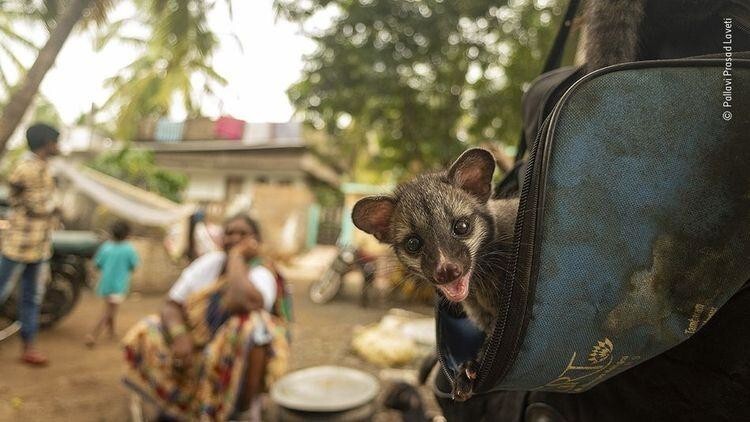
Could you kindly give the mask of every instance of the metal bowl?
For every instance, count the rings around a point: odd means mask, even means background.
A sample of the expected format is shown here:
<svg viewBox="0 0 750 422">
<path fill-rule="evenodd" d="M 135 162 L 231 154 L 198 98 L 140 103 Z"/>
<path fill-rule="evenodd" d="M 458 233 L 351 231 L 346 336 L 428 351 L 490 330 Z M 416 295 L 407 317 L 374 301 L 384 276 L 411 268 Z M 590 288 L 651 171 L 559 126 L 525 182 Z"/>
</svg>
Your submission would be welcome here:
<svg viewBox="0 0 750 422">
<path fill-rule="evenodd" d="M 339 412 L 365 405 L 375 399 L 379 390 L 379 384 L 376 378 L 364 372 L 345 367 L 329 366 L 318 366 L 296 371 L 285 376 L 276 382 L 271 390 L 271 398 L 280 406 L 293 410 L 309 412 Z"/>
</svg>

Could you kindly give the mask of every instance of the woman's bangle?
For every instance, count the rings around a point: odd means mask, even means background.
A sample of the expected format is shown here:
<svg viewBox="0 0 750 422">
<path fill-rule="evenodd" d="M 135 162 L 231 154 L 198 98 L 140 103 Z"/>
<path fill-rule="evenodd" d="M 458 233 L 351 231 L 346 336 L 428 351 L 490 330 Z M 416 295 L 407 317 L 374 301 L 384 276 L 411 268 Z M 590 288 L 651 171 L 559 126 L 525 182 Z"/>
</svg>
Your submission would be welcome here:
<svg viewBox="0 0 750 422">
<path fill-rule="evenodd" d="M 175 325 L 168 327 L 168 332 L 170 337 L 173 339 L 179 336 L 187 333 L 187 328 L 185 324 L 175 324 Z"/>
</svg>

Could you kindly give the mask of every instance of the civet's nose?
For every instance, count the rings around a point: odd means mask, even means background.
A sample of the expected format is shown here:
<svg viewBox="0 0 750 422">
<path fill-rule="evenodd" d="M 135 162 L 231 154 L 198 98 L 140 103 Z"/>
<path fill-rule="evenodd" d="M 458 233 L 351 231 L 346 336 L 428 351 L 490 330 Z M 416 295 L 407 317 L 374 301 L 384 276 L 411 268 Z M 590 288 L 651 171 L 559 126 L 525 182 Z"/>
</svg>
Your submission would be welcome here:
<svg viewBox="0 0 750 422">
<path fill-rule="evenodd" d="M 454 263 L 450 262 L 446 262 L 438 265 L 438 267 L 435 273 L 434 277 L 437 283 L 442 284 L 449 283 L 455 280 L 461 276 L 462 270 L 460 266 Z"/>
</svg>

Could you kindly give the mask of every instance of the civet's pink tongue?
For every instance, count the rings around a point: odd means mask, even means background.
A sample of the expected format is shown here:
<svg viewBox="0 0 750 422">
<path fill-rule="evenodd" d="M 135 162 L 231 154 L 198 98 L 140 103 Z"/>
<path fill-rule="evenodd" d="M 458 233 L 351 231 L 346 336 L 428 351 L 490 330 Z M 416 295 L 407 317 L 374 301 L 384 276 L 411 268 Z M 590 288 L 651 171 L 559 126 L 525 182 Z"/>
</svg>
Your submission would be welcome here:
<svg viewBox="0 0 750 422">
<path fill-rule="evenodd" d="M 459 279 L 454 281 L 450 283 L 438 285 L 437 286 L 443 293 L 448 300 L 455 302 L 459 302 L 464 300 L 468 296 L 469 288 L 469 273 Z"/>
</svg>

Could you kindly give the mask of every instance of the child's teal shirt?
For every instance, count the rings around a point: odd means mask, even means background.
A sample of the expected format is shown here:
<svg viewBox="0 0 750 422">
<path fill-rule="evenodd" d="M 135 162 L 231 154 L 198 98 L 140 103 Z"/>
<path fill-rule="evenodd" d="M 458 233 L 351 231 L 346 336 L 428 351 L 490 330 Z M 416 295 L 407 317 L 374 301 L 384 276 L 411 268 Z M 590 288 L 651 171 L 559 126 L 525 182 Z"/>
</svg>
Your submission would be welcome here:
<svg viewBox="0 0 750 422">
<path fill-rule="evenodd" d="M 101 276 L 97 289 L 97 294 L 101 296 L 107 296 L 115 294 L 126 294 L 129 288 L 131 273 L 139 264 L 139 258 L 134 248 L 129 242 L 125 241 L 118 242 L 112 241 L 107 241 L 98 250 L 94 258 L 95 263 L 101 272 Z"/>
</svg>

